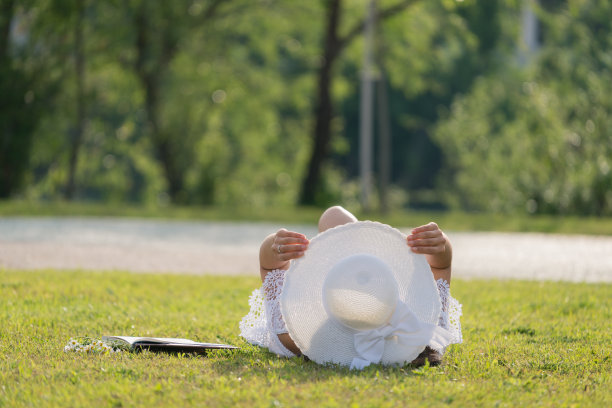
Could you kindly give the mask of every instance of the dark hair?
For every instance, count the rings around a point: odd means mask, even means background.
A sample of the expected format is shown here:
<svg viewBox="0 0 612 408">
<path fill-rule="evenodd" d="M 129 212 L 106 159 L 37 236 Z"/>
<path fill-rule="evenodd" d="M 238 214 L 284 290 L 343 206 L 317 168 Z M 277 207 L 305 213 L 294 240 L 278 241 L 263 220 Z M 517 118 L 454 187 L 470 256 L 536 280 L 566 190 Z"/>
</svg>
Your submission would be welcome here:
<svg viewBox="0 0 612 408">
<path fill-rule="evenodd" d="M 441 364 L 442 360 L 442 355 L 438 352 L 434 350 L 427 346 L 419 355 L 416 359 L 411 362 L 411 365 L 418 367 L 425 365 L 428 360 L 430 366 L 437 366 Z"/>
</svg>

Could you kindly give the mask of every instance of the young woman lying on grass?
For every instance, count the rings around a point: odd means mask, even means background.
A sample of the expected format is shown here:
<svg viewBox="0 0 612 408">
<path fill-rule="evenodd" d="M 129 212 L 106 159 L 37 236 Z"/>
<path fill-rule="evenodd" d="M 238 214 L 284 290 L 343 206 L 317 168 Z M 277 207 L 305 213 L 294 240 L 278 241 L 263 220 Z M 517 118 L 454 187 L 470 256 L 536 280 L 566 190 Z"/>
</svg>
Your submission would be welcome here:
<svg viewBox="0 0 612 408">
<path fill-rule="evenodd" d="M 302 355 L 302 351 L 296 344 L 285 326 L 279 303 L 286 271 L 290 268 L 292 261 L 303 257 L 309 248 L 310 241 L 306 236 L 298 232 L 281 229 L 264 239 L 260 249 L 260 269 L 262 288 L 254 292 L 250 300 L 251 309 L 249 314 L 244 317 L 240 325 L 241 336 L 251 343 L 265 347 L 280 356 L 290 357 Z M 450 294 L 452 247 L 448 238 L 436 223 L 431 223 L 413 229 L 406 239 L 406 249 L 415 254 L 424 255 L 436 282 L 441 304 L 441 311 L 438 325 L 444 329 L 449 339 L 445 344 L 460 343 L 462 339 L 459 318 L 461 314 L 461 306 Z M 357 218 L 347 210 L 339 206 L 335 206 L 324 211 L 319 220 L 318 227 L 320 233 L 341 225 L 358 222 Z M 445 347 L 434 348 L 427 346 L 411 364 L 422 365 L 427 359 L 432 366 L 440 363 Z"/>
</svg>

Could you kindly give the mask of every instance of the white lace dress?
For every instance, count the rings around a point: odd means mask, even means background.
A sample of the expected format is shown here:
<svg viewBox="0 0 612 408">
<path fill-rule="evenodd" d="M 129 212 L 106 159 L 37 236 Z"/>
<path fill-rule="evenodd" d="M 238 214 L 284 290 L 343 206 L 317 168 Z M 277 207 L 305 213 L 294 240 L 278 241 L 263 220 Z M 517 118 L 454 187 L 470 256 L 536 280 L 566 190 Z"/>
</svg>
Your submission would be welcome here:
<svg viewBox="0 0 612 408">
<path fill-rule="evenodd" d="M 249 299 L 250 311 L 241 321 L 239 325 L 241 337 L 245 338 L 249 343 L 266 348 L 279 356 L 286 357 L 292 357 L 296 355 L 285 347 L 278 338 L 278 334 L 288 333 L 281 314 L 279 301 L 285 276 L 285 270 L 271 270 L 266 276 L 261 288 L 254 290 Z M 452 338 L 451 344 L 462 343 L 462 336 L 460 320 L 462 313 L 462 306 L 456 299 L 451 296 L 449 283 L 439 278 L 436 282 L 442 304 L 442 310 L 438 325 L 450 331 Z"/>
</svg>

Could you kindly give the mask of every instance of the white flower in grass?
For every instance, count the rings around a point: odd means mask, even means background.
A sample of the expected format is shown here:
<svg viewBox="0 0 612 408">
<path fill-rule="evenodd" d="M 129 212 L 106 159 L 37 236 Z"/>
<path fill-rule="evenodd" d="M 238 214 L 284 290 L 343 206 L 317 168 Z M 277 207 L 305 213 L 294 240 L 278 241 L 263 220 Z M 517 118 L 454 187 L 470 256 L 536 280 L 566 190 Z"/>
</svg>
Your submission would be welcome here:
<svg viewBox="0 0 612 408">
<path fill-rule="evenodd" d="M 104 341 L 99 339 L 95 339 L 83 338 L 81 340 L 77 339 L 71 338 L 68 344 L 64 347 L 64 351 L 67 352 L 71 351 L 79 353 L 111 353 L 120 352 L 122 349 L 114 347 Z"/>
</svg>

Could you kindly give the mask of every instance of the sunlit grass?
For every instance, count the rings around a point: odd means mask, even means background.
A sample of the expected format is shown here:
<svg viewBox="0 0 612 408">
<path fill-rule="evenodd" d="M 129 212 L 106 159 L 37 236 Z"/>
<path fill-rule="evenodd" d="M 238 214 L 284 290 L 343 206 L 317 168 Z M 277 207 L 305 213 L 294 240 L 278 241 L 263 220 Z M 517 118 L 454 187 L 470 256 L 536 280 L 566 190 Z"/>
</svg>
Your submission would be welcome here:
<svg viewBox="0 0 612 408">
<path fill-rule="evenodd" d="M 214 407 L 239 406 L 447 406 L 609 406 L 612 401 L 611 350 L 612 285 L 509 281 L 453 281 L 453 294 L 464 304 L 463 331 L 465 343 L 450 348 L 441 367 L 416 369 L 409 367 L 390 368 L 372 366 L 359 373 L 336 367 L 325 367 L 298 359 L 282 359 L 243 342 L 238 335 L 238 321 L 248 311 L 247 297 L 258 284 L 258 277 L 225 277 L 48 271 L 0 271 L 0 407 L 51 406 L 203 406 Z M 99 337 L 106 334 L 147 335 L 190 338 L 201 341 L 230 343 L 241 347 L 240 351 L 212 353 L 209 357 L 176 356 L 150 353 L 92 354 L 63 353 L 63 346 L 74 336 Z"/>
<path fill-rule="evenodd" d="M 315 225 L 323 209 L 312 207 L 273 207 L 257 208 L 245 206 L 237 207 L 212 206 L 208 207 L 188 206 L 144 206 L 73 202 L 46 202 L 13 200 L 0 202 L 0 216 L 66 216 L 127 217 L 185 220 L 272 222 L 290 224 L 306 224 Z M 612 217 L 545 216 L 541 215 L 472 213 L 460 212 L 396 210 L 388 214 L 355 212 L 359 219 L 372 219 L 403 228 L 421 225 L 430 221 L 436 221 L 447 231 L 493 231 L 612 235 Z"/>
</svg>

